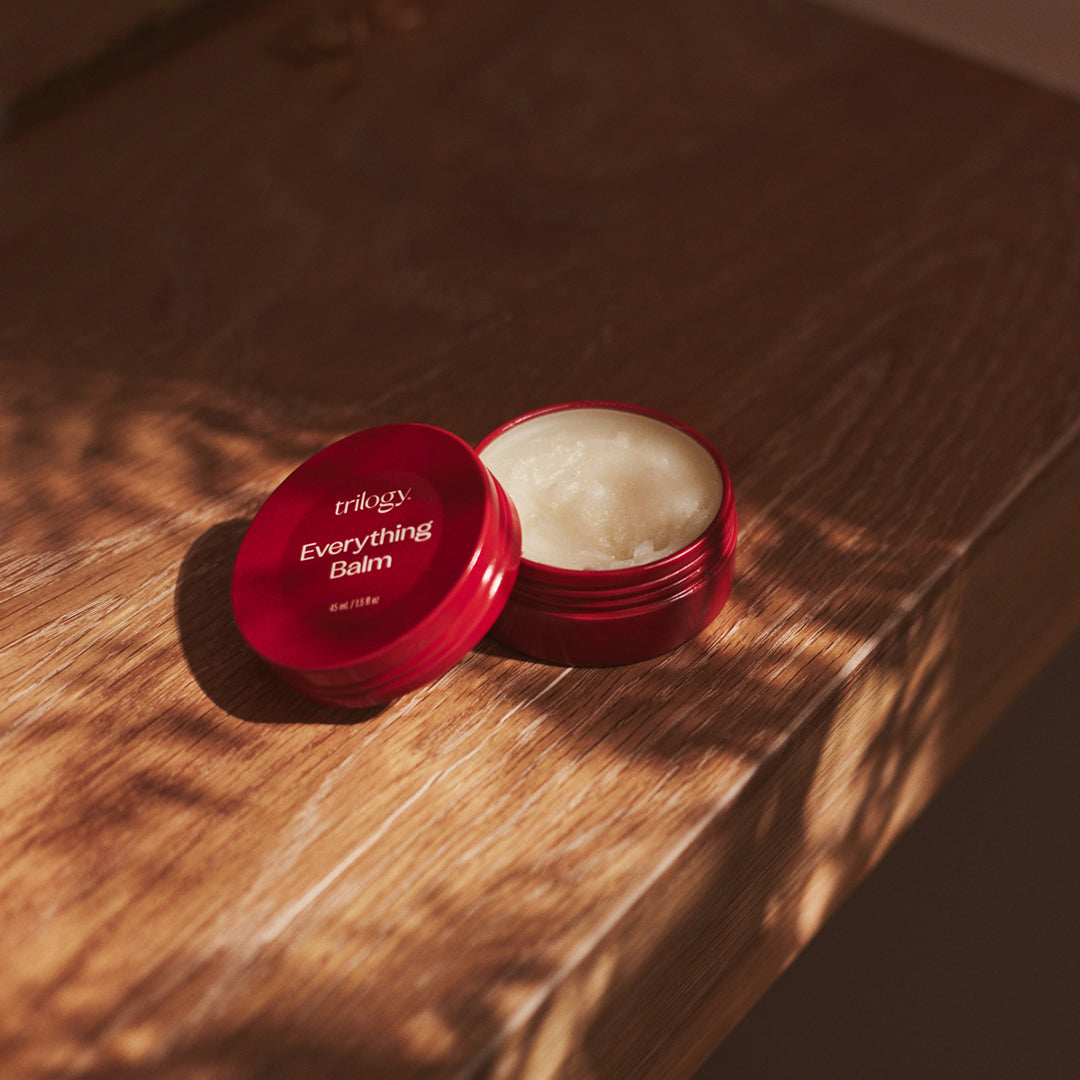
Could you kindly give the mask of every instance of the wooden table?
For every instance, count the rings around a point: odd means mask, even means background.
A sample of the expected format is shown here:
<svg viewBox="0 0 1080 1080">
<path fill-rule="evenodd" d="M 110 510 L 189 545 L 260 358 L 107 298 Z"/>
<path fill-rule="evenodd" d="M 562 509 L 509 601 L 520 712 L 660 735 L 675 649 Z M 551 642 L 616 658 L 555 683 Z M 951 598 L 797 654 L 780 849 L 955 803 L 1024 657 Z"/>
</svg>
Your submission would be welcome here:
<svg viewBox="0 0 1080 1080">
<path fill-rule="evenodd" d="M 126 38 L 96 26 L 56 47 L 47 80 L 29 64 L 8 84 L 9 139 L 0 148 L 0 337 L 2 564 L 0 1058 L 6 1078 L 686 1077 L 888 847 L 1000 711 L 1080 621 L 1080 105 L 802 3 L 542 4 L 450 0 L 416 10 L 288 2 L 188 6 Z M 688 420 L 718 444 L 734 475 L 741 525 L 737 586 L 727 610 L 701 638 L 658 660 L 613 670 L 559 669 L 484 643 L 440 681 L 379 711 L 329 710 L 288 692 L 249 655 L 232 624 L 227 587 L 239 539 L 260 501 L 304 457 L 344 433 L 389 421 L 433 422 L 475 442 L 505 419 L 546 403 L 596 397 L 648 404 Z M 114 4 L 121 26 L 140 5 Z"/>
</svg>

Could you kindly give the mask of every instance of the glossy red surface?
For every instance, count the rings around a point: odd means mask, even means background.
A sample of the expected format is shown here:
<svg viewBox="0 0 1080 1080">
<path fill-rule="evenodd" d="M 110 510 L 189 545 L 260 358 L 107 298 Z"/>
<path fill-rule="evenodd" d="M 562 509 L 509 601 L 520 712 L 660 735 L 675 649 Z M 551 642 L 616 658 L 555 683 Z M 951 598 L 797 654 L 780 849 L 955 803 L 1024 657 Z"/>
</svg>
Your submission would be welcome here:
<svg viewBox="0 0 1080 1080">
<path fill-rule="evenodd" d="M 232 607 L 247 643 L 291 686 L 320 701 L 349 706 L 378 704 L 428 683 L 449 669 L 486 634 L 509 594 L 520 556 L 520 529 L 512 504 L 469 446 L 453 434 L 427 425 L 401 424 L 365 430 L 334 443 L 301 465 L 273 492 L 250 525 L 235 563 Z"/>
</svg>

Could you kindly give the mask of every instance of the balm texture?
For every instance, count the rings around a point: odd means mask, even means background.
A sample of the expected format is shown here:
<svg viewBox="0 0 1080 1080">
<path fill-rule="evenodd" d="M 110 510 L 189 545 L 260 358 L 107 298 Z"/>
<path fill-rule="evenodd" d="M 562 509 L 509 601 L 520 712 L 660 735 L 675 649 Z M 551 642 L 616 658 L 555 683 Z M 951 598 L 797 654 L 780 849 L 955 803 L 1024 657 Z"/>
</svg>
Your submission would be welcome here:
<svg viewBox="0 0 1080 1080">
<path fill-rule="evenodd" d="M 507 429 L 481 450 L 481 459 L 513 500 L 521 520 L 523 558 L 539 563 L 573 570 L 613 570 L 654 562 L 686 546 L 704 532 L 720 507 L 724 489 L 720 473 L 708 451 L 692 437 L 669 424 L 638 413 L 616 409 L 584 407 L 558 410 L 532 417 Z"/>
</svg>

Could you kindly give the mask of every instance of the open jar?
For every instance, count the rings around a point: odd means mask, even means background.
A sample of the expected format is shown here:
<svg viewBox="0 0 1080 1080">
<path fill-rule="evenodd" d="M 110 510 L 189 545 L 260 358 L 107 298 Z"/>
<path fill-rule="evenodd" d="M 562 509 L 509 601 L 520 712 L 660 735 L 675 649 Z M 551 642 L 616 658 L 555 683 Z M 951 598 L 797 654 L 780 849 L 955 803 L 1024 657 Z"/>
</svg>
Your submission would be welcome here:
<svg viewBox="0 0 1080 1080">
<path fill-rule="evenodd" d="M 714 448 L 699 434 L 675 419 L 645 408 L 609 403 L 581 402 L 538 410 L 506 423 L 481 442 L 477 452 L 515 504 L 522 524 L 523 554 L 514 588 L 493 632 L 500 641 L 530 656 L 571 665 L 600 666 L 626 664 L 662 654 L 695 636 L 718 616 L 731 591 L 737 530 L 733 492 L 726 466 Z"/>
<path fill-rule="evenodd" d="M 732 486 L 724 462 L 705 438 L 675 419 L 642 407 L 604 402 L 576 402 L 530 412 L 498 428 L 474 450 L 454 434 L 428 425 L 400 424 L 368 429 L 334 443 L 295 469 L 269 497 L 247 530 L 235 564 L 232 594 L 236 621 L 247 642 L 287 683 L 316 700 L 350 707 L 382 703 L 436 679 L 475 646 L 488 631 L 510 648 L 543 660 L 579 666 L 623 665 L 667 652 L 701 632 L 719 614 L 731 590 L 737 529 Z"/>
</svg>

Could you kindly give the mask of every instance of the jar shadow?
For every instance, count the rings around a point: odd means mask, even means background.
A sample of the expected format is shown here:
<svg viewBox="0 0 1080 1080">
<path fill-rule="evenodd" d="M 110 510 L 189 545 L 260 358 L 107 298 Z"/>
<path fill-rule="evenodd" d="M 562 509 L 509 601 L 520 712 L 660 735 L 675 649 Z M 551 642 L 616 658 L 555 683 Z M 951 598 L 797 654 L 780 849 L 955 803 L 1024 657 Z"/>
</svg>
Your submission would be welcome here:
<svg viewBox="0 0 1080 1080">
<path fill-rule="evenodd" d="M 237 719 L 267 724 L 312 723 L 345 725 L 364 722 L 378 716 L 386 706 L 350 709 L 315 702 L 287 686 L 254 654 L 239 632 L 233 616 L 231 601 L 232 568 L 250 520 L 234 519 L 212 526 L 193 543 L 180 566 L 174 597 L 175 618 L 187 665 L 203 693 L 216 705 Z"/>
</svg>

